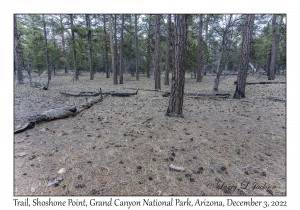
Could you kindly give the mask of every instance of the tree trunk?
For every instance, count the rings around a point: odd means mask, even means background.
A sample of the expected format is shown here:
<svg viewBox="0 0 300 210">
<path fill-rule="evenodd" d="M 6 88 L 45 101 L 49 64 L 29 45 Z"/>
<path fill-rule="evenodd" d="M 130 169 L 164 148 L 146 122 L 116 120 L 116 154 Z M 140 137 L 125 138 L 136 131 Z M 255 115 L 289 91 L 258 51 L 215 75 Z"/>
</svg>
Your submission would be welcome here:
<svg viewBox="0 0 300 210">
<path fill-rule="evenodd" d="M 175 22 L 172 26 L 172 60 L 171 64 L 173 65 L 171 65 L 172 71 L 172 75 L 174 74 L 175 68 Z M 171 79 L 171 87 L 173 84 L 173 79 Z"/>
<path fill-rule="evenodd" d="M 233 98 L 238 98 L 236 99 L 245 98 L 245 91 L 246 79 L 248 70 L 250 55 L 250 51 L 252 32 L 253 31 L 254 19 L 255 15 L 246 15 L 246 21 L 245 25 L 244 32 L 243 40 L 241 57 L 238 71 L 237 80 L 236 90 L 234 95 Z"/>
<path fill-rule="evenodd" d="M 48 49 L 47 38 L 46 27 L 45 16 L 43 13 L 43 22 L 44 34 L 45 48 L 46 58 L 46 62 L 48 77 L 48 83 L 47 87 L 48 89 L 49 82 L 51 79 L 51 71 L 49 65 L 49 60 Z"/>
<path fill-rule="evenodd" d="M 75 36 L 73 26 L 73 16 L 74 15 L 70 14 L 70 18 L 71 30 L 72 39 L 73 51 L 73 58 L 74 66 L 75 76 L 75 80 L 78 80 L 79 78 L 79 72 L 77 66 L 76 48 L 75 45 Z"/>
<path fill-rule="evenodd" d="M 20 84 L 24 83 L 23 82 L 23 72 L 22 74 L 23 66 L 23 56 L 20 42 L 19 37 L 18 29 L 17 26 L 17 22 L 16 15 L 14 15 L 14 50 L 15 56 L 14 54 L 15 61 L 15 65 L 17 76 L 17 82 Z"/>
<path fill-rule="evenodd" d="M 139 67 L 138 63 L 139 65 L 138 52 L 138 40 L 137 29 L 138 31 L 137 26 L 137 16 L 135 13 L 135 56 L 136 72 L 136 80 L 139 80 Z"/>
<path fill-rule="evenodd" d="M 64 28 L 62 20 L 62 16 L 60 13 L 60 25 L 62 29 L 61 35 L 62 41 L 63 55 L 64 61 L 63 59 L 64 65 L 65 74 L 68 74 L 67 63 L 66 56 L 65 43 L 64 32 Z"/>
<path fill-rule="evenodd" d="M 151 37 L 150 39 L 151 31 L 151 16 L 149 13 L 148 20 L 148 32 L 147 47 L 147 71 L 146 69 L 147 73 L 147 78 L 150 78 L 150 64 L 151 60 L 150 47 L 150 41 Z"/>
<path fill-rule="evenodd" d="M 119 71 L 118 67 L 117 63 L 118 65 L 118 61 L 117 58 L 118 60 L 117 54 L 118 56 L 117 47 L 117 16 L 115 13 L 114 18 L 114 37 L 113 35 L 114 39 L 114 49 L 115 65 L 117 77 L 119 75 Z"/>
<path fill-rule="evenodd" d="M 164 85 L 169 85 L 169 78 L 170 62 L 170 40 L 171 24 L 171 16 L 169 13 L 168 17 L 167 28 L 166 47 L 166 68 L 165 72 Z"/>
<path fill-rule="evenodd" d="M 209 43 L 209 35 L 208 28 L 209 24 L 210 16 L 208 13 L 206 16 L 205 33 L 206 31 L 205 36 L 205 40 L 206 46 L 208 49 Z M 206 76 L 208 66 L 209 60 L 209 52 L 207 49 L 206 54 L 207 52 L 206 59 L 206 64 L 204 66 L 203 76 Z"/>
<path fill-rule="evenodd" d="M 90 76 L 90 80 L 93 80 L 94 78 L 93 64 L 92 55 L 92 49 L 91 36 L 90 19 L 89 14 L 84 15 L 86 16 L 86 26 L 88 31 L 87 38 L 88 42 L 89 56 L 89 60 Z"/>
<path fill-rule="evenodd" d="M 227 21 L 225 29 L 223 33 L 222 42 L 221 51 L 218 63 L 218 65 L 216 73 L 216 77 L 214 81 L 214 85 L 213 89 L 214 91 L 218 91 L 219 81 L 220 83 L 220 77 L 222 73 L 221 63 L 223 59 L 224 51 L 225 53 L 227 43 L 229 27 L 231 22 L 232 14 L 231 15 L 230 13 L 228 23 Z"/>
<path fill-rule="evenodd" d="M 277 25 L 277 29 L 276 44 L 276 55 L 278 54 L 278 50 L 280 38 L 281 33 L 280 35 L 280 28 L 283 23 L 283 15 L 280 20 L 278 27 Z M 276 75 L 276 62 L 275 64 L 275 73 Z M 274 77 L 275 80 L 275 75 Z"/>
<path fill-rule="evenodd" d="M 108 63 L 108 51 L 107 40 L 106 25 L 106 16 L 105 13 L 103 16 L 104 22 L 103 26 L 104 32 L 105 39 L 104 37 L 105 45 L 105 66 L 106 78 L 109 78 L 109 74 Z"/>
<path fill-rule="evenodd" d="M 115 58 L 113 36 L 112 19 L 112 15 L 109 15 L 109 23 L 110 37 L 111 53 L 112 64 L 113 78 L 113 83 L 114 85 L 118 84 L 117 79 L 117 74 L 115 64 Z"/>
<path fill-rule="evenodd" d="M 216 73 L 216 77 L 214 81 L 214 86 L 213 90 L 216 91 L 218 91 L 218 89 L 220 78 L 222 71 L 220 67 L 224 52 L 224 48 L 222 47 L 220 55 L 218 62 L 217 70 Z"/>
<path fill-rule="evenodd" d="M 185 66 L 187 46 L 187 15 L 175 15 L 175 64 L 174 73 L 172 76 L 172 81 L 173 79 L 172 85 L 169 102 L 169 105 L 167 110 L 166 115 L 172 117 L 183 117 L 182 109 L 183 109 L 184 86 L 185 80 Z"/>
<path fill-rule="evenodd" d="M 54 26 L 52 26 L 52 34 L 53 44 L 55 52 L 58 51 L 57 48 L 57 46 L 55 36 L 56 35 Z M 53 67 L 53 74 L 56 75 L 56 69 L 57 65 L 55 61 L 52 61 L 54 62 L 50 65 Z"/>
<path fill-rule="evenodd" d="M 202 81 L 201 67 L 202 68 L 201 62 L 202 52 L 202 48 L 201 50 L 202 46 L 201 47 L 202 43 L 202 19 L 203 15 L 201 13 L 199 16 L 199 26 L 198 43 L 198 61 L 197 65 L 198 63 L 197 76 L 197 80 L 195 81 L 200 82 Z"/>
<path fill-rule="evenodd" d="M 156 31 L 155 50 L 155 89 L 161 89 L 160 72 L 160 21 L 161 15 L 156 15 Z"/>
<path fill-rule="evenodd" d="M 270 69 L 271 55 L 271 48 L 268 52 L 266 60 L 266 64 L 265 68 L 267 72 L 267 73 L 268 78 L 270 74 Z"/>
<path fill-rule="evenodd" d="M 123 44 L 124 39 L 123 41 L 124 24 L 124 14 L 122 14 L 122 18 L 121 33 L 120 49 L 120 77 L 119 81 L 120 79 L 120 84 L 123 84 L 123 73 L 124 65 L 123 50 L 124 47 Z"/>
<path fill-rule="evenodd" d="M 276 49 L 278 33 L 278 27 L 276 23 L 276 16 L 274 13 L 273 16 L 272 20 L 273 34 L 272 42 L 271 55 L 270 68 L 269 73 L 268 80 L 274 80 L 275 78 L 276 59 L 277 55 L 277 49 Z"/>
</svg>

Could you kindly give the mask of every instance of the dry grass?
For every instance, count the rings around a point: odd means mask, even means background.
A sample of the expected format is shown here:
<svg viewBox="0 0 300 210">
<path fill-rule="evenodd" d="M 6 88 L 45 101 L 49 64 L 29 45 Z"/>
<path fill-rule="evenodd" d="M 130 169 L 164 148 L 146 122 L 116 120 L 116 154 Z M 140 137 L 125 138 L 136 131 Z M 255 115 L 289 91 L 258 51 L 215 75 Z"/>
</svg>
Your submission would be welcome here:
<svg viewBox="0 0 300 210">
<path fill-rule="evenodd" d="M 165 116 L 169 98 L 164 98 L 160 92 L 139 91 L 138 95 L 126 98 L 107 97 L 100 103 L 74 117 L 39 124 L 35 128 L 14 136 L 15 146 L 15 153 L 26 152 L 27 156 L 15 158 L 14 195 L 157 195 L 159 190 L 164 195 L 268 195 L 286 195 L 286 108 L 284 102 L 270 100 L 270 98 L 286 99 L 286 87 L 283 83 L 272 85 L 249 85 L 246 89 L 246 98 L 241 100 L 204 98 L 198 99 L 184 99 L 184 118 L 169 118 Z M 15 126 L 23 124 L 28 116 L 53 108 L 73 104 L 77 105 L 85 101 L 85 98 L 71 97 L 59 94 L 59 91 L 97 91 L 102 87 L 102 91 L 135 92 L 123 88 L 154 88 L 153 78 L 140 77 L 140 81 L 135 81 L 133 77 L 128 78 L 123 85 L 112 85 L 112 78 L 107 79 L 101 74 L 95 74 L 95 81 L 90 81 L 88 74 L 83 74 L 78 81 L 73 83 L 72 76 L 61 74 L 54 76 L 49 90 L 45 91 L 23 85 L 15 85 L 15 120 Z M 187 77 L 185 91 L 212 92 L 213 76 L 206 76 L 201 84 Z M 233 94 L 235 87 L 233 83 L 237 76 L 224 78 L 220 85 L 219 92 Z M 62 168 L 66 168 L 66 173 L 62 175 L 63 181 L 57 186 L 47 187 L 48 180 L 59 175 L 56 173 Z M 277 187 L 272 192 L 262 189 L 251 189 L 255 183 L 264 184 Z M 184 172 L 169 171 L 170 163 L 186 168 Z M 249 75 L 248 81 L 265 81 L 267 76 Z M 241 189 L 241 183 L 249 182 L 247 189 Z M 203 167 L 202 173 L 196 174 L 192 171 Z M 276 80 L 285 82 L 285 76 L 278 76 Z M 168 91 L 170 87 L 162 85 L 163 90 Z M 237 188 L 227 188 L 225 186 L 237 186 Z M 77 186 L 84 183 L 82 188 Z M 154 180 L 149 180 L 150 175 Z M 190 173 L 194 180 L 189 177 Z"/>
</svg>

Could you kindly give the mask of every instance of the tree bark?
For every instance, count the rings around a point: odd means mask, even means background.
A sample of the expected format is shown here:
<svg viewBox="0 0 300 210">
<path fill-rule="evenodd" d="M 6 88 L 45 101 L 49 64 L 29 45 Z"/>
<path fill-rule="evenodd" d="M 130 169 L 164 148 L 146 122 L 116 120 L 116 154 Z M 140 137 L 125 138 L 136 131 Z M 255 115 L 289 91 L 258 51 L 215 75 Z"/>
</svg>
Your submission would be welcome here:
<svg viewBox="0 0 300 210">
<path fill-rule="evenodd" d="M 238 71 L 237 80 L 236 90 L 234 94 L 233 98 L 239 99 L 241 98 L 245 98 L 245 92 L 246 80 L 248 69 L 250 56 L 250 52 L 251 40 L 254 22 L 255 15 L 251 14 L 250 16 L 250 14 L 246 16 L 246 21 L 244 29 L 244 34 L 243 39 L 242 50 L 239 67 Z"/>
<path fill-rule="evenodd" d="M 267 76 L 269 77 L 270 73 L 270 69 L 271 55 L 271 48 L 268 52 L 266 60 L 266 67 L 265 68 L 267 72 Z"/>
<path fill-rule="evenodd" d="M 106 78 L 109 78 L 108 62 L 108 52 L 107 39 L 106 24 L 106 16 L 104 13 L 103 17 L 104 21 L 103 27 L 104 33 L 105 39 L 104 37 L 105 47 L 105 66 Z"/>
<path fill-rule="evenodd" d="M 139 67 L 138 63 L 139 65 L 138 52 L 138 40 L 137 29 L 138 31 L 137 26 L 137 16 L 135 13 L 135 56 L 136 72 L 136 80 L 139 80 Z"/>
<path fill-rule="evenodd" d="M 214 91 L 218 91 L 219 81 L 220 83 L 220 77 L 222 73 L 221 63 L 223 58 L 224 53 L 226 49 L 227 41 L 228 37 L 227 36 L 229 31 L 229 27 L 231 22 L 232 14 L 231 15 L 230 13 L 228 22 L 226 24 L 225 30 L 224 30 L 222 39 L 222 43 L 220 56 L 218 61 L 218 65 L 216 73 L 216 77 L 214 81 L 214 85 L 213 89 Z"/>
<path fill-rule="evenodd" d="M 208 49 L 209 43 L 209 35 L 208 28 L 210 20 L 210 16 L 208 13 L 206 16 L 205 33 L 206 31 L 205 36 L 205 40 L 206 46 Z M 209 52 L 207 49 L 206 54 L 207 52 L 206 60 L 206 64 L 204 66 L 203 76 L 206 76 L 208 64 L 209 62 Z"/>
<path fill-rule="evenodd" d="M 150 39 L 151 31 L 151 16 L 149 13 L 148 20 L 148 32 L 147 47 L 147 71 L 146 69 L 147 73 L 147 78 L 150 78 L 150 66 L 151 58 L 150 54 L 151 56 L 150 51 L 150 41 L 151 37 Z"/>
<path fill-rule="evenodd" d="M 202 49 L 202 21 L 203 16 L 201 13 L 199 16 L 199 26 L 198 43 L 198 61 L 197 65 L 198 63 L 197 76 L 197 80 L 195 81 L 200 82 L 202 81 L 202 75 L 201 71 L 202 65 L 201 65 Z"/>
<path fill-rule="evenodd" d="M 58 51 L 55 37 L 56 33 L 55 32 L 55 28 L 53 24 L 52 26 L 52 36 L 53 44 L 55 52 Z M 51 65 L 53 69 L 53 74 L 56 75 L 56 69 L 57 65 L 55 61 L 54 60 L 51 64 Z"/>
<path fill-rule="evenodd" d="M 23 55 L 19 38 L 19 34 L 18 31 L 16 15 L 14 15 L 14 50 L 15 56 L 14 54 L 15 61 L 15 65 L 17 76 L 17 82 L 20 84 L 24 83 L 23 82 L 23 72 L 22 74 L 23 67 L 22 62 L 23 64 Z"/>
<path fill-rule="evenodd" d="M 156 31 L 155 50 L 155 89 L 161 89 L 160 72 L 160 21 L 161 15 L 156 15 Z"/>
<path fill-rule="evenodd" d="M 280 28 L 282 26 L 283 22 L 283 16 L 281 16 L 281 18 L 278 26 L 277 27 L 276 45 L 276 55 L 278 54 L 278 50 L 280 38 L 281 37 Z M 276 73 L 276 61 L 275 64 L 275 72 L 274 76 Z M 275 75 L 274 78 L 275 80 Z"/>
<path fill-rule="evenodd" d="M 273 15 L 272 21 L 273 33 L 272 43 L 271 54 L 270 68 L 269 73 L 268 80 L 274 80 L 275 78 L 276 58 L 277 56 L 277 49 L 276 49 L 278 34 L 279 34 L 278 27 L 276 21 L 276 17 L 277 17 L 274 13 Z"/>
<path fill-rule="evenodd" d="M 46 24 L 45 20 L 45 16 L 43 13 L 43 22 L 44 34 L 45 48 L 46 58 L 46 62 L 48 77 L 48 82 L 47 87 L 48 89 L 49 82 L 51 79 L 51 72 L 49 64 L 49 59 L 48 48 L 47 39 Z"/>
<path fill-rule="evenodd" d="M 169 79 L 170 63 L 170 40 L 171 24 L 171 16 L 169 13 L 168 17 L 167 28 L 166 47 L 166 68 L 165 72 L 164 85 L 169 85 Z"/>
<path fill-rule="evenodd" d="M 70 18 L 71 30 L 72 39 L 73 51 L 73 58 L 74 66 L 75 76 L 75 80 L 78 80 L 79 78 L 79 72 L 77 66 L 76 48 L 75 45 L 75 36 L 73 26 L 73 16 L 74 15 L 70 14 Z"/>
<path fill-rule="evenodd" d="M 120 84 L 123 84 L 123 74 L 124 70 L 123 72 L 124 65 L 123 50 L 124 48 L 123 43 L 124 39 L 123 41 L 124 24 L 124 14 L 122 14 L 122 18 L 121 33 L 120 49 L 120 79 L 119 77 Z"/>
<path fill-rule="evenodd" d="M 64 61 L 63 59 L 64 65 L 65 74 L 68 74 L 67 63 L 66 56 L 65 43 L 64 32 L 64 28 L 62 20 L 62 16 L 60 13 L 60 25 L 62 29 L 61 35 L 62 41 L 63 55 Z"/>
<path fill-rule="evenodd" d="M 112 20 L 112 15 L 109 15 L 109 23 L 110 37 L 111 53 L 112 64 L 113 78 L 113 83 L 114 85 L 118 84 L 117 79 L 117 74 L 115 64 L 115 55 L 114 50 L 113 35 Z"/>
<path fill-rule="evenodd" d="M 114 47 L 115 65 L 117 77 L 119 74 L 119 69 L 117 63 L 118 65 L 118 59 L 117 55 L 118 57 L 117 46 L 117 40 L 118 42 L 117 37 L 117 16 L 115 13 L 114 18 L 114 37 L 113 35 L 114 42 Z"/>
<path fill-rule="evenodd" d="M 90 76 L 90 80 L 93 80 L 94 78 L 93 64 L 92 55 L 92 51 L 91 34 L 90 22 L 90 18 L 89 14 L 87 14 L 85 15 L 86 19 L 86 26 L 88 31 L 87 36 L 88 45 L 89 53 L 89 60 Z"/>
<path fill-rule="evenodd" d="M 187 15 L 175 15 L 175 65 L 174 72 L 172 76 L 172 81 L 173 79 L 172 86 L 170 96 L 168 109 L 167 110 L 166 115 L 170 117 L 183 117 L 182 109 L 183 109 L 184 86 L 185 80 L 185 66 L 187 46 Z"/>
</svg>

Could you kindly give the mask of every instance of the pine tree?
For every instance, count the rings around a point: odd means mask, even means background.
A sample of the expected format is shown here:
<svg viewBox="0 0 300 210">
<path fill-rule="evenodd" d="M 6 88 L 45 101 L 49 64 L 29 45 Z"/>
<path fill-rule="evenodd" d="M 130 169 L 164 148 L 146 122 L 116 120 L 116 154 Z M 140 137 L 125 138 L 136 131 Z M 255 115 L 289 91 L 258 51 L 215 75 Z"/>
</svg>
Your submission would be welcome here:
<svg viewBox="0 0 300 210">
<path fill-rule="evenodd" d="M 175 15 L 175 65 L 174 72 L 172 76 L 172 81 L 173 79 L 172 86 L 170 96 L 168 109 L 167 110 L 166 115 L 170 117 L 183 117 L 183 111 L 182 113 L 183 105 L 184 90 L 185 78 L 185 65 L 186 61 L 187 43 L 187 15 Z"/>
<path fill-rule="evenodd" d="M 20 43 L 18 30 L 17 23 L 17 15 L 14 15 L 14 50 L 15 66 L 16 70 L 17 78 L 18 83 L 21 84 L 23 83 L 23 72 L 22 74 L 23 66 L 23 55 L 21 45 Z"/>
<path fill-rule="evenodd" d="M 160 90 L 161 89 L 160 72 L 160 21 L 161 15 L 157 14 L 159 15 L 156 15 L 156 21 L 155 44 L 155 88 L 156 90 Z"/>
<path fill-rule="evenodd" d="M 117 75 L 115 63 L 115 51 L 114 49 L 113 34 L 112 17 L 112 15 L 109 15 L 109 23 L 110 37 L 111 53 L 112 65 L 113 79 L 113 83 L 114 85 L 118 84 L 117 79 Z"/>
<path fill-rule="evenodd" d="M 244 33 L 242 47 L 241 57 L 238 72 L 236 89 L 235 93 L 233 97 L 238 99 L 246 97 L 245 96 L 245 90 L 246 80 L 248 69 L 250 56 L 250 52 L 251 40 L 253 29 L 255 15 L 247 15 L 244 29 Z"/>
</svg>

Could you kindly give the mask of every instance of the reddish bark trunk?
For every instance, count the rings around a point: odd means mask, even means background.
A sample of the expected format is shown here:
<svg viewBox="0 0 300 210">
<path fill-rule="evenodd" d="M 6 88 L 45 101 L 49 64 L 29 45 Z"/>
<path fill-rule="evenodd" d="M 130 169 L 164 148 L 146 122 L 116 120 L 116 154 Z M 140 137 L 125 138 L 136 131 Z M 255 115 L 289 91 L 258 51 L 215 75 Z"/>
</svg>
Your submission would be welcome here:
<svg viewBox="0 0 300 210">
<path fill-rule="evenodd" d="M 170 96 L 169 105 L 167 110 L 166 115 L 172 117 L 183 117 L 182 109 L 183 109 L 184 86 L 185 80 L 185 67 L 187 44 L 187 15 L 175 15 L 175 65 L 174 72 L 172 76 L 172 86 Z"/>
<path fill-rule="evenodd" d="M 243 40 L 241 57 L 238 71 L 237 80 L 236 90 L 234 95 L 233 98 L 237 98 L 238 99 L 243 98 L 245 97 L 245 93 L 246 79 L 248 70 L 250 55 L 250 50 L 252 33 L 253 29 L 254 19 L 255 15 L 247 15 L 246 20 L 244 31 L 244 35 Z"/>
</svg>

